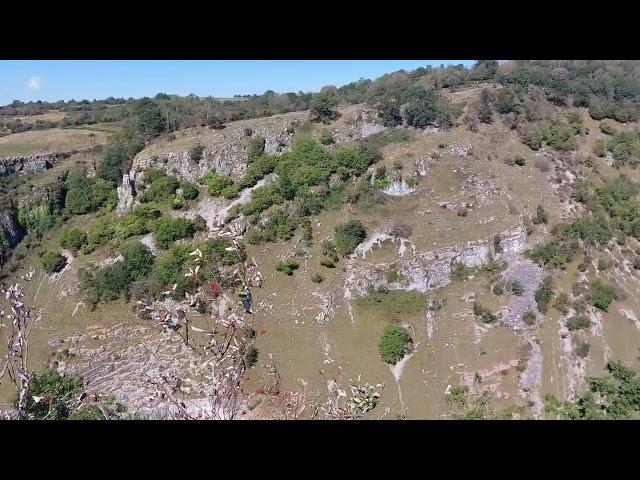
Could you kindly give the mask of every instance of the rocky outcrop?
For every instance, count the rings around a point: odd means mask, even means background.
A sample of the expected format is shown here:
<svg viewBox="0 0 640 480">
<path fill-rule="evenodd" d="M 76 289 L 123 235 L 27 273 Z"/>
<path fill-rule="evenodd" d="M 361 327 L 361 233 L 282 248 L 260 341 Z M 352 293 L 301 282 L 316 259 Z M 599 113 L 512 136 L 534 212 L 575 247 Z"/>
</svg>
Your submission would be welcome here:
<svg viewBox="0 0 640 480">
<path fill-rule="evenodd" d="M 133 207 L 135 200 L 135 184 L 134 179 L 129 176 L 131 175 L 125 172 L 121 186 L 117 187 L 118 198 L 117 213 L 120 214 L 128 213 Z"/>
<path fill-rule="evenodd" d="M 8 157 L 0 159 L 0 176 L 4 176 L 14 174 L 16 173 L 20 175 L 41 172 L 51 168 L 57 159 L 55 153 L 44 153 L 46 154 L 41 154 L 26 156 L 18 156 Z"/>
<path fill-rule="evenodd" d="M 25 234 L 23 227 L 19 223 L 15 209 L 10 207 L 0 208 L 0 232 L 3 233 L 9 248 L 13 248 L 18 244 Z"/>
<path fill-rule="evenodd" d="M 406 243 L 411 243 L 405 239 L 402 243 L 402 255 L 394 262 L 366 266 L 359 262 L 350 272 L 347 282 L 347 289 L 351 292 L 346 296 L 364 295 L 373 288 L 386 287 L 392 289 L 415 290 L 424 293 L 432 289 L 442 287 L 450 283 L 451 266 L 455 263 L 460 263 L 469 267 L 479 267 L 486 259 L 489 253 L 494 253 L 497 259 L 513 257 L 524 250 L 526 238 L 525 226 L 520 225 L 501 234 L 500 244 L 502 252 L 494 252 L 493 237 L 464 244 L 430 251 L 417 253 L 414 248 L 407 248 Z M 402 285 L 389 283 L 387 279 L 388 270 L 395 270 L 402 274 L 406 280 Z M 357 256 L 360 252 L 356 251 L 353 256 Z"/>
</svg>

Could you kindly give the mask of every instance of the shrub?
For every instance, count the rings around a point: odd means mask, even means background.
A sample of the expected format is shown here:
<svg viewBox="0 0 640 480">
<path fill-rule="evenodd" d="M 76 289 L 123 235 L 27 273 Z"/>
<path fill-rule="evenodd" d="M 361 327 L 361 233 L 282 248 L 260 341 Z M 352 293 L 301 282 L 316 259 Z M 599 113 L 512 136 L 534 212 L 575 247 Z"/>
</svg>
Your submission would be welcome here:
<svg viewBox="0 0 640 480">
<path fill-rule="evenodd" d="M 549 302 L 553 299 L 554 293 L 552 279 L 549 275 L 543 281 L 542 285 L 536 290 L 534 297 L 537 303 L 538 308 L 542 313 L 546 313 Z"/>
<path fill-rule="evenodd" d="M 155 221 L 154 231 L 156 242 L 159 247 L 164 249 L 169 247 L 176 240 L 193 236 L 195 229 L 192 221 L 183 218 L 162 217 Z"/>
<path fill-rule="evenodd" d="M 248 137 L 250 137 L 253 135 L 254 129 L 250 127 L 245 127 L 243 130 L 244 134 Z"/>
<path fill-rule="evenodd" d="M 526 160 L 521 156 L 516 156 L 514 160 L 514 164 L 521 167 L 526 165 Z"/>
<path fill-rule="evenodd" d="M 412 233 L 412 229 L 410 225 L 402 221 L 399 220 L 394 223 L 389 231 L 389 233 L 391 236 L 403 238 L 407 239 L 411 237 Z"/>
<path fill-rule="evenodd" d="M 87 237 L 86 233 L 82 230 L 78 228 L 70 228 L 63 231 L 61 237 L 60 242 L 60 246 L 68 249 L 75 254 L 87 243 Z"/>
<path fill-rule="evenodd" d="M 247 369 L 249 369 L 256 365 L 258 359 L 259 351 L 255 346 L 251 346 L 247 351 L 244 356 L 244 362 Z"/>
<path fill-rule="evenodd" d="M 584 341 L 580 341 L 576 349 L 576 353 L 579 357 L 583 358 L 587 357 L 590 351 L 590 345 L 588 342 Z"/>
<path fill-rule="evenodd" d="M 548 215 L 546 211 L 542 205 L 538 205 L 537 209 L 536 210 L 536 215 L 533 220 L 535 224 L 540 224 L 542 223 L 547 224 L 548 222 Z"/>
<path fill-rule="evenodd" d="M 225 188 L 233 185 L 233 180 L 229 176 L 212 173 L 207 178 L 207 189 L 209 194 L 213 196 L 220 196 Z"/>
<path fill-rule="evenodd" d="M 239 192 L 238 186 L 234 184 L 225 187 L 220 191 L 220 195 L 227 199 L 233 199 L 237 197 Z"/>
<path fill-rule="evenodd" d="M 65 200 L 65 206 L 70 213 L 75 214 L 84 214 L 94 210 L 96 206 L 93 196 L 91 180 L 87 177 L 86 170 L 82 169 L 76 169 L 70 173 L 65 182 L 65 186 L 67 190 Z"/>
<path fill-rule="evenodd" d="M 334 143 L 335 143 L 335 141 L 332 134 L 329 130 L 326 129 L 321 132 L 319 139 L 320 143 L 324 145 L 330 145 Z"/>
<path fill-rule="evenodd" d="M 320 92 L 313 95 L 310 104 L 310 112 L 313 119 L 327 123 L 339 117 L 340 113 L 333 109 L 338 105 L 338 100 L 331 90 L 321 90 Z"/>
<path fill-rule="evenodd" d="M 335 268 L 336 265 L 334 260 L 333 260 L 329 258 L 323 258 L 320 260 L 320 264 L 325 267 L 330 268 Z"/>
<path fill-rule="evenodd" d="M 480 317 L 484 323 L 494 323 L 497 319 L 496 315 L 493 314 L 484 306 L 476 299 L 473 304 L 473 312 L 476 317 Z"/>
<path fill-rule="evenodd" d="M 154 178 L 148 187 L 144 192 L 142 196 L 142 202 L 156 202 L 161 203 L 169 199 L 175 192 L 179 185 L 178 180 L 173 177 L 162 174 L 153 175 Z M 145 172 L 145 177 L 149 178 L 148 176 L 151 171 Z"/>
<path fill-rule="evenodd" d="M 355 249 L 366 237 L 366 231 L 362 223 L 357 220 L 352 220 L 335 227 L 335 246 L 337 253 L 346 256 L 352 253 Z"/>
<path fill-rule="evenodd" d="M 188 277 L 184 277 L 184 266 L 189 262 L 191 258 L 189 254 L 191 250 L 189 246 L 177 245 L 169 249 L 166 253 L 156 260 L 153 270 L 152 275 L 157 284 L 162 288 L 169 285 L 177 284 L 175 295 L 177 297 L 184 297 L 184 293 L 187 288 L 192 285 L 192 280 Z"/>
<path fill-rule="evenodd" d="M 504 294 L 504 289 L 501 283 L 497 282 L 497 283 L 492 284 L 491 289 L 492 293 L 499 296 Z"/>
<path fill-rule="evenodd" d="M 183 182 L 179 184 L 182 191 L 182 197 L 186 200 L 193 200 L 197 198 L 199 194 L 198 188 L 193 184 L 189 182 Z"/>
<path fill-rule="evenodd" d="M 584 316 L 573 316 L 566 321 L 566 327 L 571 331 L 576 331 L 582 329 L 591 327 L 592 323 L 590 319 Z"/>
<path fill-rule="evenodd" d="M 146 220 L 132 214 L 127 214 L 118 219 L 114 226 L 114 236 L 119 238 L 124 239 L 137 235 L 143 235 L 149 232 Z"/>
<path fill-rule="evenodd" d="M 265 148 L 265 138 L 260 136 L 249 140 L 247 149 L 249 161 L 254 161 L 259 157 L 263 155 Z"/>
<path fill-rule="evenodd" d="M 206 221 L 201 215 L 197 215 L 193 220 L 193 224 L 195 231 L 205 231 L 207 230 L 207 226 Z"/>
<path fill-rule="evenodd" d="M 452 280 L 457 281 L 464 280 L 474 272 L 473 268 L 467 266 L 460 262 L 456 262 L 451 265 L 451 271 L 450 276 Z"/>
<path fill-rule="evenodd" d="M 142 203 L 135 208 L 131 214 L 135 216 L 144 220 L 152 220 L 158 218 L 163 214 L 156 204 L 152 203 Z"/>
<path fill-rule="evenodd" d="M 527 310 L 523 315 L 522 319 L 525 324 L 529 326 L 531 326 L 535 324 L 537 318 L 535 313 L 531 310 Z"/>
<path fill-rule="evenodd" d="M 114 238 L 115 234 L 115 227 L 112 221 L 106 220 L 101 220 L 94 225 L 89 232 L 88 237 L 90 244 L 97 246 L 100 246 L 105 244 Z"/>
<path fill-rule="evenodd" d="M 383 361 L 390 364 L 395 364 L 404 356 L 410 347 L 412 340 L 408 331 L 402 327 L 394 324 L 390 324 L 385 327 L 378 346 L 379 353 Z"/>
<path fill-rule="evenodd" d="M 152 270 L 154 262 L 154 257 L 148 247 L 138 242 L 134 242 L 125 246 L 122 251 L 123 258 L 122 262 L 130 281 L 134 281 L 147 276 Z"/>
<path fill-rule="evenodd" d="M 311 277 L 311 281 L 314 283 L 321 283 L 324 279 L 324 278 L 319 272 L 315 272 Z"/>
<path fill-rule="evenodd" d="M 231 242 L 229 239 L 217 237 L 218 238 L 209 239 L 205 242 L 201 249 L 205 257 L 212 257 L 214 263 L 222 262 L 225 265 L 230 266 L 246 260 L 247 256 L 243 248 L 238 251 L 236 250 L 226 250 L 231 246 Z"/>
<path fill-rule="evenodd" d="M 509 288 L 512 294 L 518 296 L 522 296 L 524 293 L 524 287 L 521 282 L 517 280 L 513 280 L 510 285 Z"/>
<path fill-rule="evenodd" d="M 604 134 L 608 135 L 613 136 L 617 134 L 617 130 L 616 129 L 613 125 L 608 122 L 601 121 L 599 127 L 600 125 L 600 129 Z"/>
<path fill-rule="evenodd" d="M 615 297 L 614 289 L 610 286 L 606 285 L 600 281 L 596 279 L 591 286 L 590 292 L 591 298 L 591 304 L 597 308 L 606 312 L 607 312 L 610 305 Z"/>
<path fill-rule="evenodd" d="M 286 260 L 284 261 L 280 261 L 276 266 L 276 270 L 284 273 L 289 276 L 293 275 L 293 272 L 299 268 L 299 263 L 294 260 Z"/>
<path fill-rule="evenodd" d="M 48 273 L 55 273 L 60 271 L 66 266 L 67 262 L 67 258 L 59 252 L 48 251 L 44 253 L 41 260 L 43 269 Z"/>
<path fill-rule="evenodd" d="M 569 302 L 569 297 L 567 293 L 562 291 L 563 292 L 559 292 L 555 299 L 553 306 L 559 311 L 565 314 L 568 310 Z"/>
<path fill-rule="evenodd" d="M 29 382 L 29 393 L 27 397 L 26 412 L 30 417 L 36 419 L 63 420 L 68 418 L 72 413 L 74 404 L 77 398 L 79 391 L 83 385 L 83 381 L 80 377 L 73 375 L 63 375 L 59 373 L 54 369 L 48 368 L 41 372 L 40 374 L 34 373 Z M 40 397 L 40 401 L 35 400 Z"/>
<path fill-rule="evenodd" d="M 193 161 L 198 162 L 202 159 L 204 148 L 202 145 L 198 144 L 193 146 L 189 149 L 189 156 Z"/>
</svg>

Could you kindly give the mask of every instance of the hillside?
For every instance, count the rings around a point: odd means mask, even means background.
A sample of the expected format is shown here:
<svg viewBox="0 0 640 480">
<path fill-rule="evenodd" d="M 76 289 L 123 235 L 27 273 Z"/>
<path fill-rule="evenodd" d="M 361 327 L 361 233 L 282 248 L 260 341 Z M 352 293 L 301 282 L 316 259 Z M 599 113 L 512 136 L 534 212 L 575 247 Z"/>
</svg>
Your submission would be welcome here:
<svg viewBox="0 0 640 480">
<path fill-rule="evenodd" d="M 232 99 L 215 114 L 220 121 L 170 127 L 162 121 L 165 106 L 182 100 L 162 97 L 133 104 L 129 120 L 11 133 L 0 138 L 0 153 L 7 171 L 2 177 L 3 285 L 21 283 L 33 326 L 29 334 L 29 371 L 83 380 L 80 390 L 93 398 L 121 402 L 123 411 L 145 418 L 216 418 L 281 419 L 638 418 L 640 400 L 627 391 L 597 387 L 611 382 L 638 382 L 640 231 L 638 189 L 640 80 L 631 65 L 613 62 L 480 62 L 471 70 L 455 67 L 389 74 L 377 80 L 324 89 L 290 111 L 272 112 L 275 94 L 266 96 L 270 106 L 252 118 L 232 119 L 240 104 L 261 105 L 257 99 Z M 0 395 L 9 410 L 16 386 L 3 380 Z M 74 415 L 96 413 L 86 399 L 73 407 Z M 36 114 L 60 122 L 58 108 Z M 24 166 L 51 152 L 52 158 Z"/>
</svg>

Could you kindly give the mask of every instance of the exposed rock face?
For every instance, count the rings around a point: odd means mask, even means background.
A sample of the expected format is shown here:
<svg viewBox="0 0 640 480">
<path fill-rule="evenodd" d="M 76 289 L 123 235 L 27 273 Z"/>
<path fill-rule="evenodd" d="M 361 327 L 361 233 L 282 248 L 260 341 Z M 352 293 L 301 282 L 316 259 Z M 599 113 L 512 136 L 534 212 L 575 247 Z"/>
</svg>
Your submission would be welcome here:
<svg viewBox="0 0 640 480">
<path fill-rule="evenodd" d="M 121 186 L 117 187 L 118 198 L 117 213 L 121 214 L 129 212 L 133 207 L 135 199 L 135 183 L 128 173 L 124 173 L 123 180 Z"/>
<path fill-rule="evenodd" d="M 4 176 L 17 173 L 21 175 L 25 174 L 42 172 L 50 168 L 57 159 L 55 153 L 47 153 L 28 156 L 14 156 L 0 159 L 0 176 Z"/>
<path fill-rule="evenodd" d="M 9 248 L 14 248 L 24 236 L 24 230 L 18 221 L 16 211 L 12 208 L 7 207 L 5 208 L 0 208 L 0 229 L 4 234 L 9 244 Z"/>
<path fill-rule="evenodd" d="M 469 267 L 478 267 L 485 261 L 489 252 L 494 253 L 493 242 L 493 237 L 486 239 L 467 243 L 461 246 L 453 246 L 432 251 L 416 253 L 414 248 L 408 249 L 405 244 L 410 242 L 404 239 L 403 243 L 402 254 L 400 259 L 390 263 L 378 264 L 365 269 L 360 262 L 357 267 L 352 270 L 347 281 L 347 290 L 353 292 L 348 295 L 364 295 L 372 288 L 378 288 L 384 286 L 391 289 L 416 290 L 424 293 L 429 290 L 447 285 L 450 281 L 451 267 L 453 263 L 461 263 Z M 495 255 L 496 259 L 513 257 L 525 249 L 526 233 L 522 224 L 518 226 L 502 234 L 501 246 L 503 251 Z M 390 269 L 394 269 L 402 273 L 407 280 L 406 284 L 401 285 L 388 283 L 386 274 Z M 354 255 L 362 254 L 357 250 Z"/>
<path fill-rule="evenodd" d="M 391 183 L 388 187 L 383 190 L 384 193 L 391 196 L 402 196 L 410 194 L 416 191 L 415 187 L 413 188 L 409 187 L 405 180 L 395 181 Z"/>
<path fill-rule="evenodd" d="M 51 366 L 63 373 L 72 373 L 84 377 L 86 387 L 103 395 L 112 394 L 143 418 L 158 419 L 176 418 L 177 408 L 170 399 L 160 393 L 154 382 L 162 382 L 161 377 L 176 380 L 174 395 L 185 403 L 190 414 L 196 417 L 210 412 L 211 408 L 202 390 L 201 376 L 205 373 L 202 367 L 203 360 L 195 355 L 178 336 L 165 333 L 151 327 L 131 325 L 121 325 L 112 328 L 96 327 L 65 337 L 55 337 L 49 341 L 49 345 L 56 349 L 58 359 Z"/>
</svg>

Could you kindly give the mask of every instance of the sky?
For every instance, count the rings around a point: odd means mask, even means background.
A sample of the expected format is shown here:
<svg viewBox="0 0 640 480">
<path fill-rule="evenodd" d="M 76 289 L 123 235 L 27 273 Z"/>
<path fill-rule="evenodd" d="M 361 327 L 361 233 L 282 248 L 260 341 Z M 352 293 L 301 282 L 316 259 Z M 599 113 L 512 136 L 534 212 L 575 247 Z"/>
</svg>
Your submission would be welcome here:
<svg viewBox="0 0 640 480">
<path fill-rule="evenodd" d="M 10 61 L 0 60 L 0 105 L 6 105 L 14 100 L 29 101 L 84 100 L 103 99 L 109 97 L 150 97 L 160 92 L 169 94 L 223 97 L 248 94 L 260 94 L 270 90 L 278 92 L 318 91 L 322 86 L 331 85 L 340 86 L 362 78 L 374 78 L 400 69 L 411 70 L 422 66 L 448 64 L 471 66 L 474 62 L 470 60 L 261 60 L 250 61 L 246 60 L 193 61 L 189 60 L 157 61 L 146 60 L 106 61 L 81 60 L 69 61 Z"/>
</svg>

